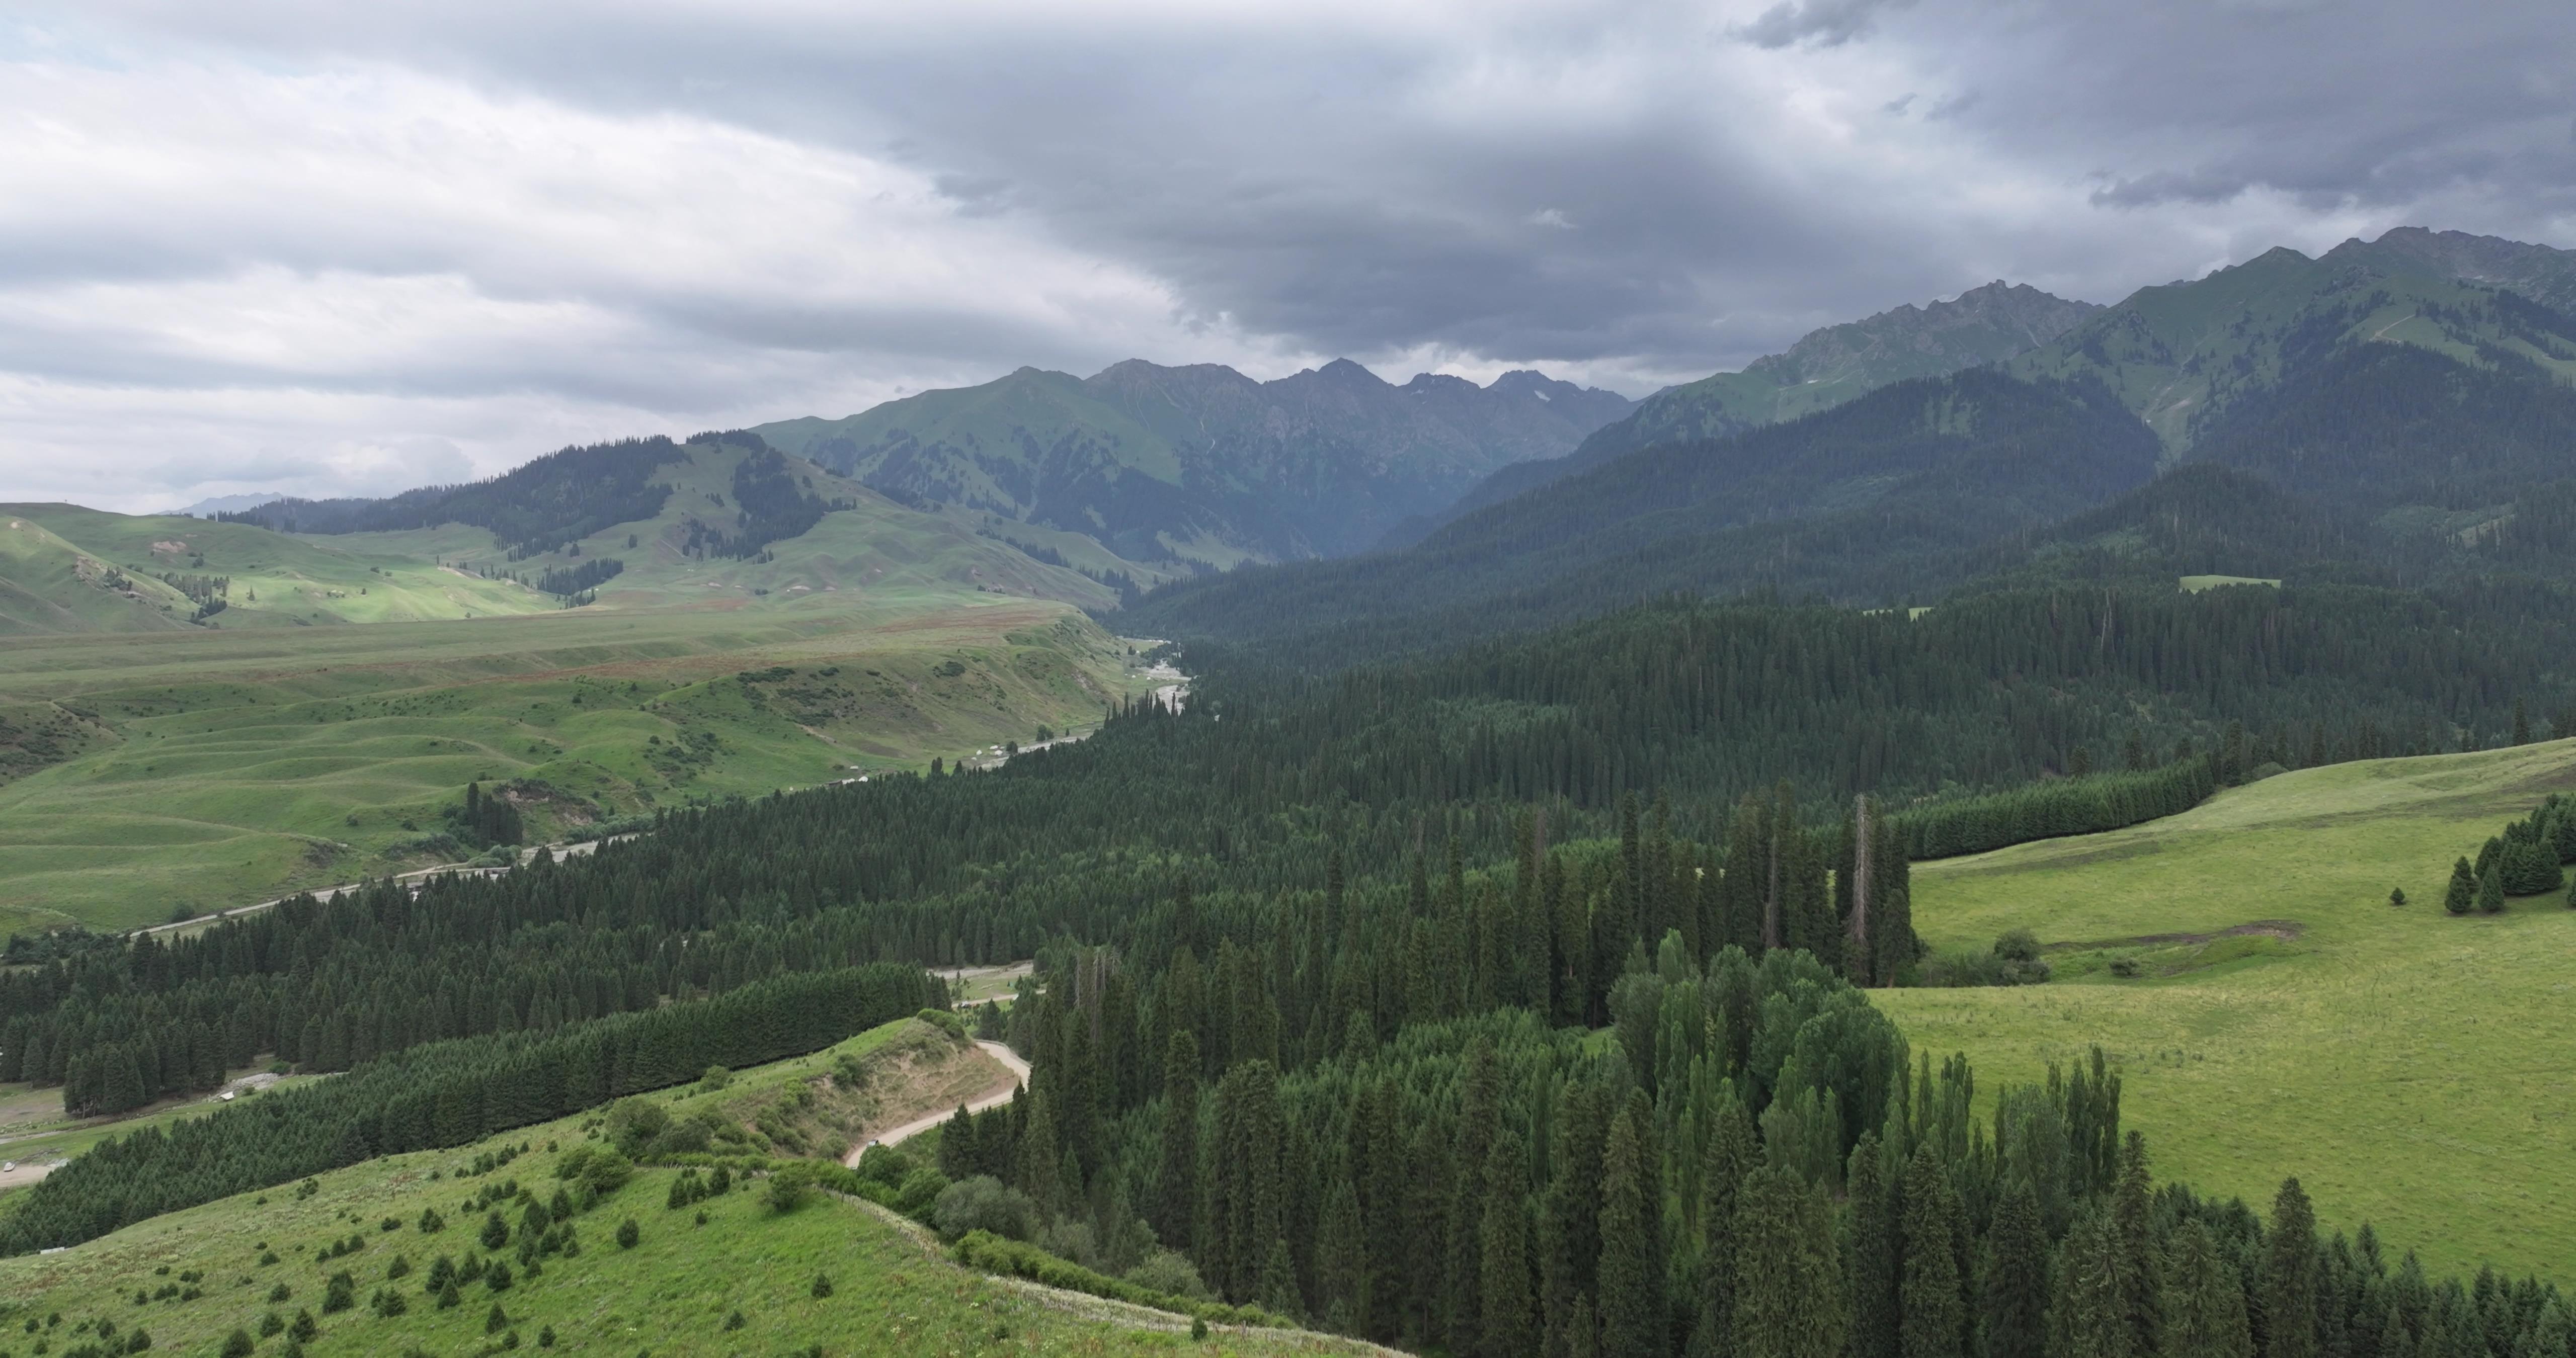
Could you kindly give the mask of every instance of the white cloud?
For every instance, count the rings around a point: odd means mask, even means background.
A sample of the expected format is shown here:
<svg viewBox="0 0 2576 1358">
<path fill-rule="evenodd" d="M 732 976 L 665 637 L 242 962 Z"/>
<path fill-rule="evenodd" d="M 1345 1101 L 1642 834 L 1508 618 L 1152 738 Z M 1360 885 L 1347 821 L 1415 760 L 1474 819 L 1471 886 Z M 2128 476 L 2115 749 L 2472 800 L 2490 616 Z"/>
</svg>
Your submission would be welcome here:
<svg viewBox="0 0 2576 1358">
<path fill-rule="evenodd" d="M 2576 244 L 2576 149 L 2567 133 L 2562 4 L 2536 0 L 2453 7 L 2422 0 L 1984 3 L 1980 0 L 1545 0 L 1198 4 L 1177 0 L 846 5 L 815 0 L 380 0 L 87 0 L 0 30 L 0 497 L 74 493 L 132 507 L 276 467 L 314 492 L 429 473 L 435 439 L 484 473 L 569 441 L 852 410 L 899 392 L 984 380 L 1025 363 L 1087 371 L 1120 358 L 1226 362 L 1267 377 L 1346 353 L 1397 379 L 1416 366 L 1476 375 L 1529 365 L 1635 392 L 1740 364 L 1814 327 L 2003 277 L 2098 301 L 2287 244 L 2310 250 L 2406 221 Z"/>
</svg>

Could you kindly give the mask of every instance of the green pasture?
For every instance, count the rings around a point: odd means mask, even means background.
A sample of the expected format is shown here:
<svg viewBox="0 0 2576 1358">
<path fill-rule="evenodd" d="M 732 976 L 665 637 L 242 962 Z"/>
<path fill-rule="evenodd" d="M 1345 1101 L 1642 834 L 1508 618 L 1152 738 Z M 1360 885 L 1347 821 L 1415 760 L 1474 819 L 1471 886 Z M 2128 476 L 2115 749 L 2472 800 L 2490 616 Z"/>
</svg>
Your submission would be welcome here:
<svg viewBox="0 0 2576 1358">
<path fill-rule="evenodd" d="M 553 1166 L 592 1135 L 592 1116 L 517 1130 L 479 1145 L 372 1160 L 318 1177 L 308 1195 L 289 1185 L 151 1219 L 61 1253 L 0 1260 L 0 1351 L 23 1351 L 41 1336 L 57 1354 L 93 1341 L 104 1319 L 120 1344 L 138 1327 L 150 1333 L 153 1353 L 213 1354 L 235 1327 L 248 1331 L 262 1355 L 281 1351 L 287 1336 L 259 1336 L 267 1313 L 289 1324 L 309 1309 L 321 1333 L 303 1348 L 312 1355 L 555 1353 L 619 1358 L 746 1354 L 913 1355 L 1175 1353 L 1242 1355 L 1364 1351 L 1367 1346 L 1293 1331 L 1220 1331 L 1195 1344 L 1175 1317 L 996 1280 L 950 1264 L 922 1234 L 849 1201 L 818 1194 L 785 1214 L 765 1204 L 757 1180 L 680 1211 L 665 1207 L 672 1170 L 646 1170 L 574 1220 L 580 1253 L 548 1256 L 530 1277 L 516 1259 L 518 1206 L 505 1209 L 514 1235 L 501 1252 L 480 1249 L 484 1213 L 467 1211 L 469 1198 L 504 1180 L 548 1199 L 561 1186 Z M 423 1285 L 436 1258 L 474 1253 L 507 1259 L 515 1278 L 499 1293 L 479 1281 L 462 1288 L 463 1304 L 442 1310 Z M 838 1050 L 737 1075 L 746 1084 L 788 1077 L 869 1042 L 865 1034 Z M 324 1313 L 328 1279 L 345 1269 L 355 1280 L 355 1308 Z M 402 1314 L 381 1316 L 369 1301 L 387 1286 L 402 1294 Z M 476 1157 L 526 1146 L 510 1163 L 475 1175 Z M 640 1229 L 632 1249 L 617 1245 L 618 1225 L 631 1218 Z M 359 1248 L 327 1261 L 319 1253 L 354 1236 Z M 424 1234 L 421 1216 L 434 1208 L 445 1229 Z M 408 1262 L 407 1277 L 388 1281 L 395 1259 Z M 496 1303 L 506 1321 L 487 1329 Z M 657 1097 L 688 1098 L 694 1086 Z"/>
<path fill-rule="evenodd" d="M 1096 725 L 1109 702 L 1145 684 L 1120 643 L 1059 602 L 952 590 L 941 600 L 816 599 L 754 610 L 558 610 L 529 616 L 333 628 L 158 632 L 14 639 L 0 659 L 0 709 L 41 703 L 74 715 L 88 737 L 70 757 L 0 785 L 0 932 L 67 921 L 118 929 L 265 899 L 280 892 L 454 860 L 418 845 L 470 781 L 540 780 L 552 791 L 522 805 L 532 839 L 553 836 L 606 816 L 951 760 L 996 743 Z"/>
<path fill-rule="evenodd" d="M 1986 947 L 2004 929 L 2031 928 L 2048 948 L 2058 979 L 2027 988 L 1886 991 L 1876 996 L 1921 1051 L 1968 1054 L 1985 1098 L 2006 1082 L 2034 1081 L 2100 1043 L 2122 1073 L 2124 1125 L 2144 1131 L 2157 1176 L 2266 1204 L 2286 1173 L 2299 1176 L 2330 1229 L 2372 1224 L 2391 1248 L 2415 1248 L 2436 1271 L 2494 1265 L 2564 1278 L 2576 1270 L 2575 1102 L 2576 916 L 2558 895 L 2516 900 L 2503 916 L 2449 918 L 2440 905 L 2453 862 L 2554 791 L 2576 787 L 2576 740 L 2497 751 L 2345 764 L 2289 773 L 2225 792 L 2191 813 L 2116 832 L 2037 843 L 1914 867 L 1914 921 L 1933 948 Z"/>
</svg>

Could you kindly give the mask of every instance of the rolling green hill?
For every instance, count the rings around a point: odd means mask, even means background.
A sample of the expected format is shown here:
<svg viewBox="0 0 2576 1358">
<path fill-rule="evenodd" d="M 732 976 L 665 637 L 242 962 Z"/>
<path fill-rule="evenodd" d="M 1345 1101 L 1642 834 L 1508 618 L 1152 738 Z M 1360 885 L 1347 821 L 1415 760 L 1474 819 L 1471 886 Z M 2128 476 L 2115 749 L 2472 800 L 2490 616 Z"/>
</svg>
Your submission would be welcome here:
<svg viewBox="0 0 2576 1358">
<path fill-rule="evenodd" d="M 1122 645 L 1060 603 L 968 593 L 939 600 L 810 598 L 759 609 L 559 610 L 531 616 L 290 631 L 185 629 L 139 636 L 39 638 L 13 644 L 0 660 L 0 699 L 80 714 L 49 760 L 25 757 L 0 793 L 0 930 L 68 920 L 117 929 L 371 874 L 457 861 L 476 847 L 452 838 L 444 816 L 470 779 L 509 789 L 537 839 L 677 802 L 814 784 L 928 761 L 1096 724 L 1107 704 L 1147 684 Z"/>
<path fill-rule="evenodd" d="M 364 543 L 298 538 L 249 524 L 214 522 L 178 516 L 126 516 L 69 505 L 0 505 L 0 516 L 44 531 L 99 564 L 114 567 L 155 614 L 154 629 L 186 624 L 202 603 L 164 581 L 165 575 L 221 584 L 204 592 L 227 606 L 206 620 L 217 629 L 289 627 L 516 615 L 559 608 L 561 601 L 509 581 L 486 579 L 439 564 L 436 558 L 399 551 L 367 551 Z M 0 560 L 0 577 L 25 589 L 41 567 Z M 61 631 L 129 630 L 112 614 L 90 615 L 95 625 L 47 629 Z"/>
<path fill-rule="evenodd" d="M 272 1354 L 291 1336 L 261 1333 L 272 1313 L 284 1329 L 309 1312 L 316 1328 L 302 1351 L 314 1355 L 496 1352 L 503 1348 L 616 1357 L 738 1354 L 915 1355 L 1177 1352 L 1243 1355 L 1377 1352 L 1371 1346 L 1297 1331 L 1217 1328 L 1205 1342 L 1191 1342 L 1186 1317 L 976 1273 L 952 1263 L 926 1231 L 851 1199 L 819 1194 L 783 1214 L 767 1204 L 756 1180 L 682 1209 L 666 1207 L 676 1170 L 648 1168 L 569 1221 L 578 1249 L 547 1252 L 533 1273 L 513 1253 L 524 1216 L 517 1189 L 541 1203 L 566 1184 L 553 1171 L 570 1154 L 597 1149 L 600 1117 L 590 1115 L 522 1129 L 480 1144 L 365 1161 L 309 1181 L 154 1218 L 60 1253 L 0 1261 L 0 1349 L 43 1341 L 57 1355 L 148 1335 L 153 1353 L 214 1354 L 236 1328 Z M 837 1069 L 845 1056 L 868 1072 L 891 1031 L 917 1025 L 905 1020 L 804 1058 L 736 1073 L 736 1087 L 763 1087 Z M 480 1269 L 451 1308 L 424 1286 L 441 1256 L 455 1263 L 481 1254 L 511 1269 L 503 1289 Z M 512 1237 L 502 1249 L 478 1239 L 488 1214 L 476 1201 L 505 1209 Z M 691 1084 L 644 1099 L 685 1117 L 700 1089 Z M 354 1306 L 329 1310 L 329 1278 L 349 1273 Z M 625 1220 L 637 1222 L 636 1243 L 621 1247 L 617 1232 Z M 401 1296 L 399 1312 L 375 1299 L 384 1291 Z"/>
<path fill-rule="evenodd" d="M 58 507 L 0 506 L 0 635 L 160 630 L 183 625 L 194 615 L 196 603 L 165 582 L 147 575 L 133 576 L 49 531 L 30 510 Z"/>
<path fill-rule="evenodd" d="M 1516 371 L 1481 389 L 1461 379 L 1425 374 L 1398 388 L 1344 360 L 1264 384 L 1216 364 L 1171 368 L 1130 360 L 1087 379 L 1026 368 L 982 386 L 920 393 L 839 420 L 801 419 L 760 426 L 753 434 L 913 504 L 956 504 L 1029 524 L 1089 536 L 1132 561 L 1183 559 L 1219 566 L 1358 551 L 1405 517 L 1433 512 L 1499 465 L 1559 455 L 1630 407 L 1625 398 Z"/>
<path fill-rule="evenodd" d="M 1913 923 L 1936 949 L 1983 948 L 2005 929 L 2032 929 L 2060 976 L 2034 988 L 1887 991 L 1878 997 L 1919 1050 L 1966 1053 L 1985 1079 L 2026 1080 L 2100 1042 L 2122 1070 L 2124 1115 L 2157 1150 L 2156 1172 L 2219 1193 L 2267 1194 L 2283 1173 L 2296 1174 L 2345 1230 L 2369 1220 L 2388 1238 L 2413 1242 L 2433 1269 L 2495 1265 L 2564 1276 L 2576 1263 L 2565 1224 L 2576 1215 L 2576 1191 L 2557 1170 L 2576 1149 L 2576 1133 L 2560 1112 L 2576 1039 L 2544 1017 L 2564 1005 L 2576 915 L 2558 895 L 2519 901 L 2502 917 L 2447 917 L 2440 904 L 2451 864 L 2553 791 L 2576 787 L 2576 740 L 2517 749 L 2326 766 L 2267 778 L 2179 816 L 2105 834 L 2048 841 L 1913 867 Z M 2121 980 L 2107 966 L 2131 957 L 2143 974 Z"/>
</svg>

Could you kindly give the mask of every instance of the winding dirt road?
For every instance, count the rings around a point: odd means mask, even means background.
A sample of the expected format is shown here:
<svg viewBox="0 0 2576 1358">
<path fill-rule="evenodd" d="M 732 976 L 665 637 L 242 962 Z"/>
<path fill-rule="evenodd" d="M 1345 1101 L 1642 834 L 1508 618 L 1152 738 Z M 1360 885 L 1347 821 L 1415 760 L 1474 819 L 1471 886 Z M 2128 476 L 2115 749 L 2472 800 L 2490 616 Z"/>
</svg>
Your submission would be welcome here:
<svg viewBox="0 0 2576 1358">
<path fill-rule="evenodd" d="M 979 1040 L 977 1046 L 1007 1069 L 1009 1077 L 966 1103 L 967 1111 L 979 1113 L 1007 1102 L 1030 1077 L 1030 1066 L 1003 1043 Z M 894 1145 L 944 1122 L 954 1115 L 954 1108 L 884 1131 L 865 1143 L 850 1150 L 843 1161 L 847 1165 L 855 1168 L 867 1145 Z"/>
</svg>

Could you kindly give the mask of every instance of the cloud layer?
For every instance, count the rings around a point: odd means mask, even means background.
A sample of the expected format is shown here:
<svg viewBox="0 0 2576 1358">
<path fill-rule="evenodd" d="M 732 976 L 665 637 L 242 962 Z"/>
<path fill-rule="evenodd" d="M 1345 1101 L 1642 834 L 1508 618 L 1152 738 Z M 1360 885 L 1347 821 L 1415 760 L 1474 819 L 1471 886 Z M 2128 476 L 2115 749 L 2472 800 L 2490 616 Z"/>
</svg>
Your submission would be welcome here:
<svg viewBox="0 0 2576 1358">
<path fill-rule="evenodd" d="M 2310 250 L 2406 222 L 2576 245 L 2576 23 L 2563 4 L 2410 0 L 1792 0 L 1748 4 L 1384 3 L 850 6 L 813 0 L 195 4 L 91 0 L 0 28 L 0 499 L 66 498 L 136 510 L 244 488 L 367 493 L 494 471 L 565 442 L 854 409 L 910 390 L 984 380 L 1025 363 L 1087 372 L 1123 357 L 1231 363 L 1263 377 L 1348 354 L 1396 377 L 1428 367 L 1479 377 L 1527 365 L 1637 393 L 1776 351 L 1808 328 L 2005 277 L 2100 301 L 2287 244 Z"/>
</svg>

